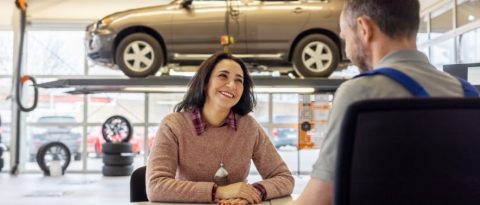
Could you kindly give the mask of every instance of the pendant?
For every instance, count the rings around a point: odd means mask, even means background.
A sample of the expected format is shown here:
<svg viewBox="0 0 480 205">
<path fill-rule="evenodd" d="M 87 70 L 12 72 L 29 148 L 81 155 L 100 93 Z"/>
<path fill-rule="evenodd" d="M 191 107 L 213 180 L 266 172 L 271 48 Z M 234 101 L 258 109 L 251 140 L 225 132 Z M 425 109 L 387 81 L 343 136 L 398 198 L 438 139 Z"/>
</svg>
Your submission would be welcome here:
<svg viewBox="0 0 480 205">
<path fill-rule="evenodd" d="M 224 167 L 224 166 L 223 162 L 221 162 L 219 167 L 214 176 L 214 183 L 218 185 L 216 186 L 224 186 L 228 185 L 228 172 Z"/>
</svg>

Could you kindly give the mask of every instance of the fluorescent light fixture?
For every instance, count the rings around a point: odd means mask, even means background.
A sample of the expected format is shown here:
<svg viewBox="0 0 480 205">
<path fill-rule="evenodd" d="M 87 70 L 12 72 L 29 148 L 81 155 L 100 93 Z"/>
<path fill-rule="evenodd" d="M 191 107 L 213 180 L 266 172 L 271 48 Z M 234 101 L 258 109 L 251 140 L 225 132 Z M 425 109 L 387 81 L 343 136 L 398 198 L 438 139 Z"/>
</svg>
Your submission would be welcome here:
<svg viewBox="0 0 480 205">
<path fill-rule="evenodd" d="M 309 87 L 255 87 L 253 92 L 260 93 L 309 93 L 313 93 L 316 89 Z M 186 87 L 128 87 L 124 89 L 124 91 L 135 92 L 156 92 L 177 93 L 183 93 L 187 91 L 189 89 Z"/>
<path fill-rule="evenodd" d="M 316 90 L 314 88 L 308 87 L 255 87 L 254 90 L 254 92 L 261 93 L 312 93 Z"/>
<path fill-rule="evenodd" d="M 181 93 L 186 92 L 188 88 L 186 87 L 127 87 L 123 90 L 125 91 L 136 92 L 172 92 Z"/>
<path fill-rule="evenodd" d="M 475 20 L 475 16 L 471 15 L 468 15 L 468 20 L 470 21 L 474 21 Z"/>
</svg>

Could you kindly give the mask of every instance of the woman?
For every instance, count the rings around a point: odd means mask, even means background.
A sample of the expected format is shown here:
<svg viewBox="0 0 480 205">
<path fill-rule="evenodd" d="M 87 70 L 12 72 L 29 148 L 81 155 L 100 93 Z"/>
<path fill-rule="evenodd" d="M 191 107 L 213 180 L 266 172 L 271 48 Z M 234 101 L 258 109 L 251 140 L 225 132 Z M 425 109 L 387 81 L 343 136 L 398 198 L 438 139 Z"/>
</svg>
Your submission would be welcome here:
<svg viewBox="0 0 480 205">
<path fill-rule="evenodd" d="M 219 204 L 237 204 L 258 203 L 263 200 L 289 195 L 293 191 L 294 180 L 288 168 L 279 155 L 260 125 L 248 113 L 252 111 L 256 103 L 253 93 L 253 84 L 245 64 L 240 60 L 227 53 L 220 52 L 213 55 L 202 63 L 198 71 L 189 84 L 189 89 L 184 98 L 175 108 L 175 112 L 164 118 L 157 133 L 156 139 L 148 160 L 146 177 L 147 189 L 147 194 L 150 201 L 187 202 L 210 202 L 219 201 Z M 247 184 L 246 180 L 249 173 L 251 159 L 264 180 L 251 184 Z"/>
</svg>

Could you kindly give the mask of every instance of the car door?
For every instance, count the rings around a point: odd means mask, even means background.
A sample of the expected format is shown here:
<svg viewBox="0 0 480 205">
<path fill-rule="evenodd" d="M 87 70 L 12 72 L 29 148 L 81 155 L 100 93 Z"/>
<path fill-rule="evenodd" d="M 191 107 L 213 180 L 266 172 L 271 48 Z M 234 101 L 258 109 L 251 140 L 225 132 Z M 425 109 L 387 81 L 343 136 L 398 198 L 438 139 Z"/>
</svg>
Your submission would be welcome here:
<svg viewBox="0 0 480 205">
<path fill-rule="evenodd" d="M 288 54 L 288 50 L 293 40 L 302 30 L 309 17 L 309 9 L 304 6 L 300 0 L 261 0 L 248 3 L 248 8 L 245 12 L 247 25 L 246 26 L 247 50 L 249 54 Z"/>
<path fill-rule="evenodd" d="M 172 34 L 171 33 L 172 50 L 171 54 L 177 54 L 175 58 L 187 54 L 211 54 L 217 51 L 223 50 L 223 46 L 220 43 L 220 37 L 227 34 L 225 19 L 225 14 L 228 3 L 224 0 L 193 0 L 192 4 L 186 8 L 179 9 L 173 17 L 171 28 Z M 239 12 L 240 2 L 237 0 L 229 0 L 232 9 L 229 16 L 229 33 L 235 37 L 236 43 L 231 48 L 232 53 L 242 53 L 246 52 L 245 32 L 244 25 L 245 17 Z"/>
</svg>

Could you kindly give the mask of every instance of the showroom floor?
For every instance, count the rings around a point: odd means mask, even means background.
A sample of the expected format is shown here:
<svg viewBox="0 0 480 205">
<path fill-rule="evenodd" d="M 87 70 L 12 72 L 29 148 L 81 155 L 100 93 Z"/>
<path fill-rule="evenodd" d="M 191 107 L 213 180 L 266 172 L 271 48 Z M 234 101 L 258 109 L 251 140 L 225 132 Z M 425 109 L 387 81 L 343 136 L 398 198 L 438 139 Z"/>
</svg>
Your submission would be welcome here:
<svg viewBox="0 0 480 205">
<path fill-rule="evenodd" d="M 22 174 L 16 177 L 7 174 L 3 171 L 0 175 L 0 200 L 2 205 L 66 205 L 105 205 L 109 204 L 122 205 L 129 205 L 129 177 L 104 177 L 98 174 L 67 174 L 61 177 L 46 177 L 40 174 Z M 294 190 L 294 194 L 298 194 L 302 191 L 310 176 L 295 176 L 296 183 Z M 252 175 L 247 179 L 251 182 L 260 180 L 260 175 Z"/>
</svg>

